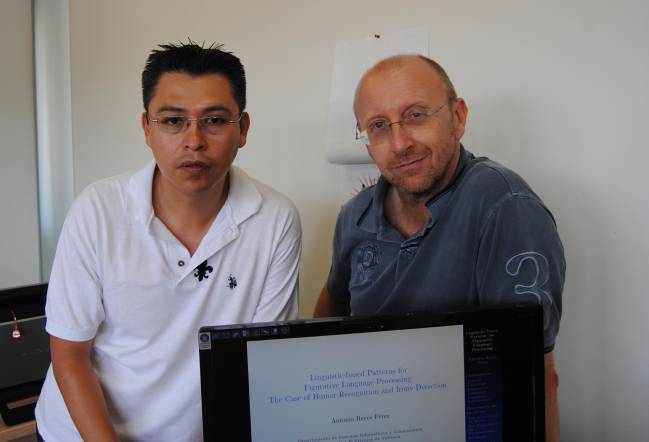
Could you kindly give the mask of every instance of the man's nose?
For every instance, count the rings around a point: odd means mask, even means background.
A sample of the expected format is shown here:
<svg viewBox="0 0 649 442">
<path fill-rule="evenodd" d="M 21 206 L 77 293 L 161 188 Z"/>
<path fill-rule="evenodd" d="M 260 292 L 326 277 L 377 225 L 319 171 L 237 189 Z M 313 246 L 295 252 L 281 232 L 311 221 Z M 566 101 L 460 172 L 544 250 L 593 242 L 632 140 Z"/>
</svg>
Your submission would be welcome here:
<svg viewBox="0 0 649 442">
<path fill-rule="evenodd" d="M 185 131 L 185 147 L 192 150 L 203 150 L 206 146 L 205 138 L 202 129 L 199 124 L 198 120 L 191 119 L 187 121 L 188 126 Z"/>
<path fill-rule="evenodd" d="M 398 120 L 397 122 L 390 123 L 390 147 L 394 152 L 399 153 L 404 151 L 413 145 L 413 141 L 410 135 Z"/>
</svg>

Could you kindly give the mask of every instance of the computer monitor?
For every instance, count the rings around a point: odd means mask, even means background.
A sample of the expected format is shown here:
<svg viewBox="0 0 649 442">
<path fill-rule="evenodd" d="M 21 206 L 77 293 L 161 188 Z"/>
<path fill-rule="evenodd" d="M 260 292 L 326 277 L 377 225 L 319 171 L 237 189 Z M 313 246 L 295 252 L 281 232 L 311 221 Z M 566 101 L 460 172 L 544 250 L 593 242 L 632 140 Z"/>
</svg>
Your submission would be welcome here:
<svg viewBox="0 0 649 442">
<path fill-rule="evenodd" d="M 395 316 L 334 318 L 273 323 L 202 327 L 198 333 L 204 436 L 206 441 L 284 442 L 421 441 L 544 441 L 543 319 L 541 306 L 521 306 L 439 314 L 417 313 Z"/>
</svg>

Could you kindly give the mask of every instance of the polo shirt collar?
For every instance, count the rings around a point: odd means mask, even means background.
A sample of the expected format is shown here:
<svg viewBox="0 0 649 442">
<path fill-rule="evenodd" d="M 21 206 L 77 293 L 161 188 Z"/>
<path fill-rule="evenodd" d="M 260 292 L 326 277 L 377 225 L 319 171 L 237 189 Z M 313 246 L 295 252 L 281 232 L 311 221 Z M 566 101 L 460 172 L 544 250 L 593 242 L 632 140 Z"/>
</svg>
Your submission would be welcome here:
<svg viewBox="0 0 649 442">
<path fill-rule="evenodd" d="M 129 181 L 128 186 L 127 213 L 132 213 L 137 222 L 146 225 L 150 225 L 154 218 L 154 213 L 152 205 L 152 182 L 156 164 L 153 159 L 143 168 L 132 175 Z"/>
<path fill-rule="evenodd" d="M 259 211 L 262 205 L 263 198 L 252 179 L 241 169 L 235 166 L 231 166 L 229 175 L 230 183 L 229 193 L 226 202 L 230 207 L 234 223 L 238 225 L 242 223 L 247 219 Z"/>
<path fill-rule="evenodd" d="M 239 225 L 251 216 L 258 212 L 262 204 L 262 197 L 253 182 L 244 171 L 235 166 L 231 166 L 229 173 L 230 186 L 228 196 L 224 207 L 228 206 L 234 224 Z M 156 161 L 152 160 L 143 168 L 132 175 L 128 185 L 128 192 L 127 209 L 139 223 L 150 226 L 155 216 L 152 204 L 152 181 L 156 166 Z"/>
<path fill-rule="evenodd" d="M 378 240 L 398 242 L 401 243 L 404 239 L 402 235 L 386 220 L 384 203 L 387 191 L 390 185 L 382 174 L 374 188 L 373 196 L 367 200 L 367 204 L 363 205 L 355 216 L 356 224 L 359 228 L 369 233 L 376 234 Z M 420 229 L 410 240 L 415 240 L 424 235 L 426 231 L 434 225 L 441 216 L 445 207 L 453 192 L 454 185 L 470 160 L 474 158 L 473 154 L 465 149 L 463 145 L 460 145 L 460 158 L 452 180 L 448 187 L 434 197 L 426 204 L 430 214 L 430 218 L 427 224 Z"/>
</svg>

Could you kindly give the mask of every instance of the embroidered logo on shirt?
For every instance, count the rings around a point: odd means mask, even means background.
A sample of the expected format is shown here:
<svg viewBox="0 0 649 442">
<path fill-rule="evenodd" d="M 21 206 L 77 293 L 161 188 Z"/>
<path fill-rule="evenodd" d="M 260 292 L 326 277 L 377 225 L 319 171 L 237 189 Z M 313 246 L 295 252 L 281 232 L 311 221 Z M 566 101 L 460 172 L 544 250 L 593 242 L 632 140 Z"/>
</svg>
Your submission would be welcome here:
<svg viewBox="0 0 649 442">
<path fill-rule="evenodd" d="M 374 244 L 368 244 L 357 249 L 356 253 L 357 255 L 356 263 L 357 271 L 357 277 L 359 281 L 366 281 L 374 267 L 376 267 L 380 262 L 381 252 L 378 246 Z"/>
<path fill-rule="evenodd" d="M 232 290 L 237 287 L 237 282 L 236 277 L 235 277 L 230 274 L 228 277 L 228 287 Z"/>
<path fill-rule="evenodd" d="M 213 271 L 213 267 L 208 265 L 208 263 L 206 259 L 205 261 L 200 264 L 196 269 L 194 276 L 198 278 L 199 282 L 203 280 L 209 278 L 208 273 L 210 273 Z"/>
</svg>

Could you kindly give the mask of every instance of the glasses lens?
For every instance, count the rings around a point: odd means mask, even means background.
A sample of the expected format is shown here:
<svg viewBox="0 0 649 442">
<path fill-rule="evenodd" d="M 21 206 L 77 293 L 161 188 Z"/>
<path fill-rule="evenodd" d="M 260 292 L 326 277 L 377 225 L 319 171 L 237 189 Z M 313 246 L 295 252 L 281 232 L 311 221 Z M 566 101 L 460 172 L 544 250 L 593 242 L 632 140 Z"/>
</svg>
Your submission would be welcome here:
<svg viewBox="0 0 649 442">
<path fill-rule="evenodd" d="M 158 125 L 161 130 L 167 133 L 174 134 L 180 133 L 182 131 L 186 128 L 187 122 L 186 117 L 178 116 L 165 116 L 157 119 Z"/>
<path fill-rule="evenodd" d="M 374 120 L 363 133 L 365 136 L 368 145 L 378 145 L 383 143 L 388 138 L 390 130 L 390 125 L 389 121 L 385 120 Z"/>
<path fill-rule="evenodd" d="M 224 128 L 231 122 L 229 120 L 221 116 L 209 116 L 199 119 L 198 121 L 200 125 L 205 131 L 207 133 L 211 135 L 217 135 L 223 132 Z"/>
<path fill-rule="evenodd" d="M 422 110 L 413 110 L 404 115 L 402 120 L 404 126 L 409 127 L 417 127 L 425 124 L 432 114 Z"/>
</svg>

